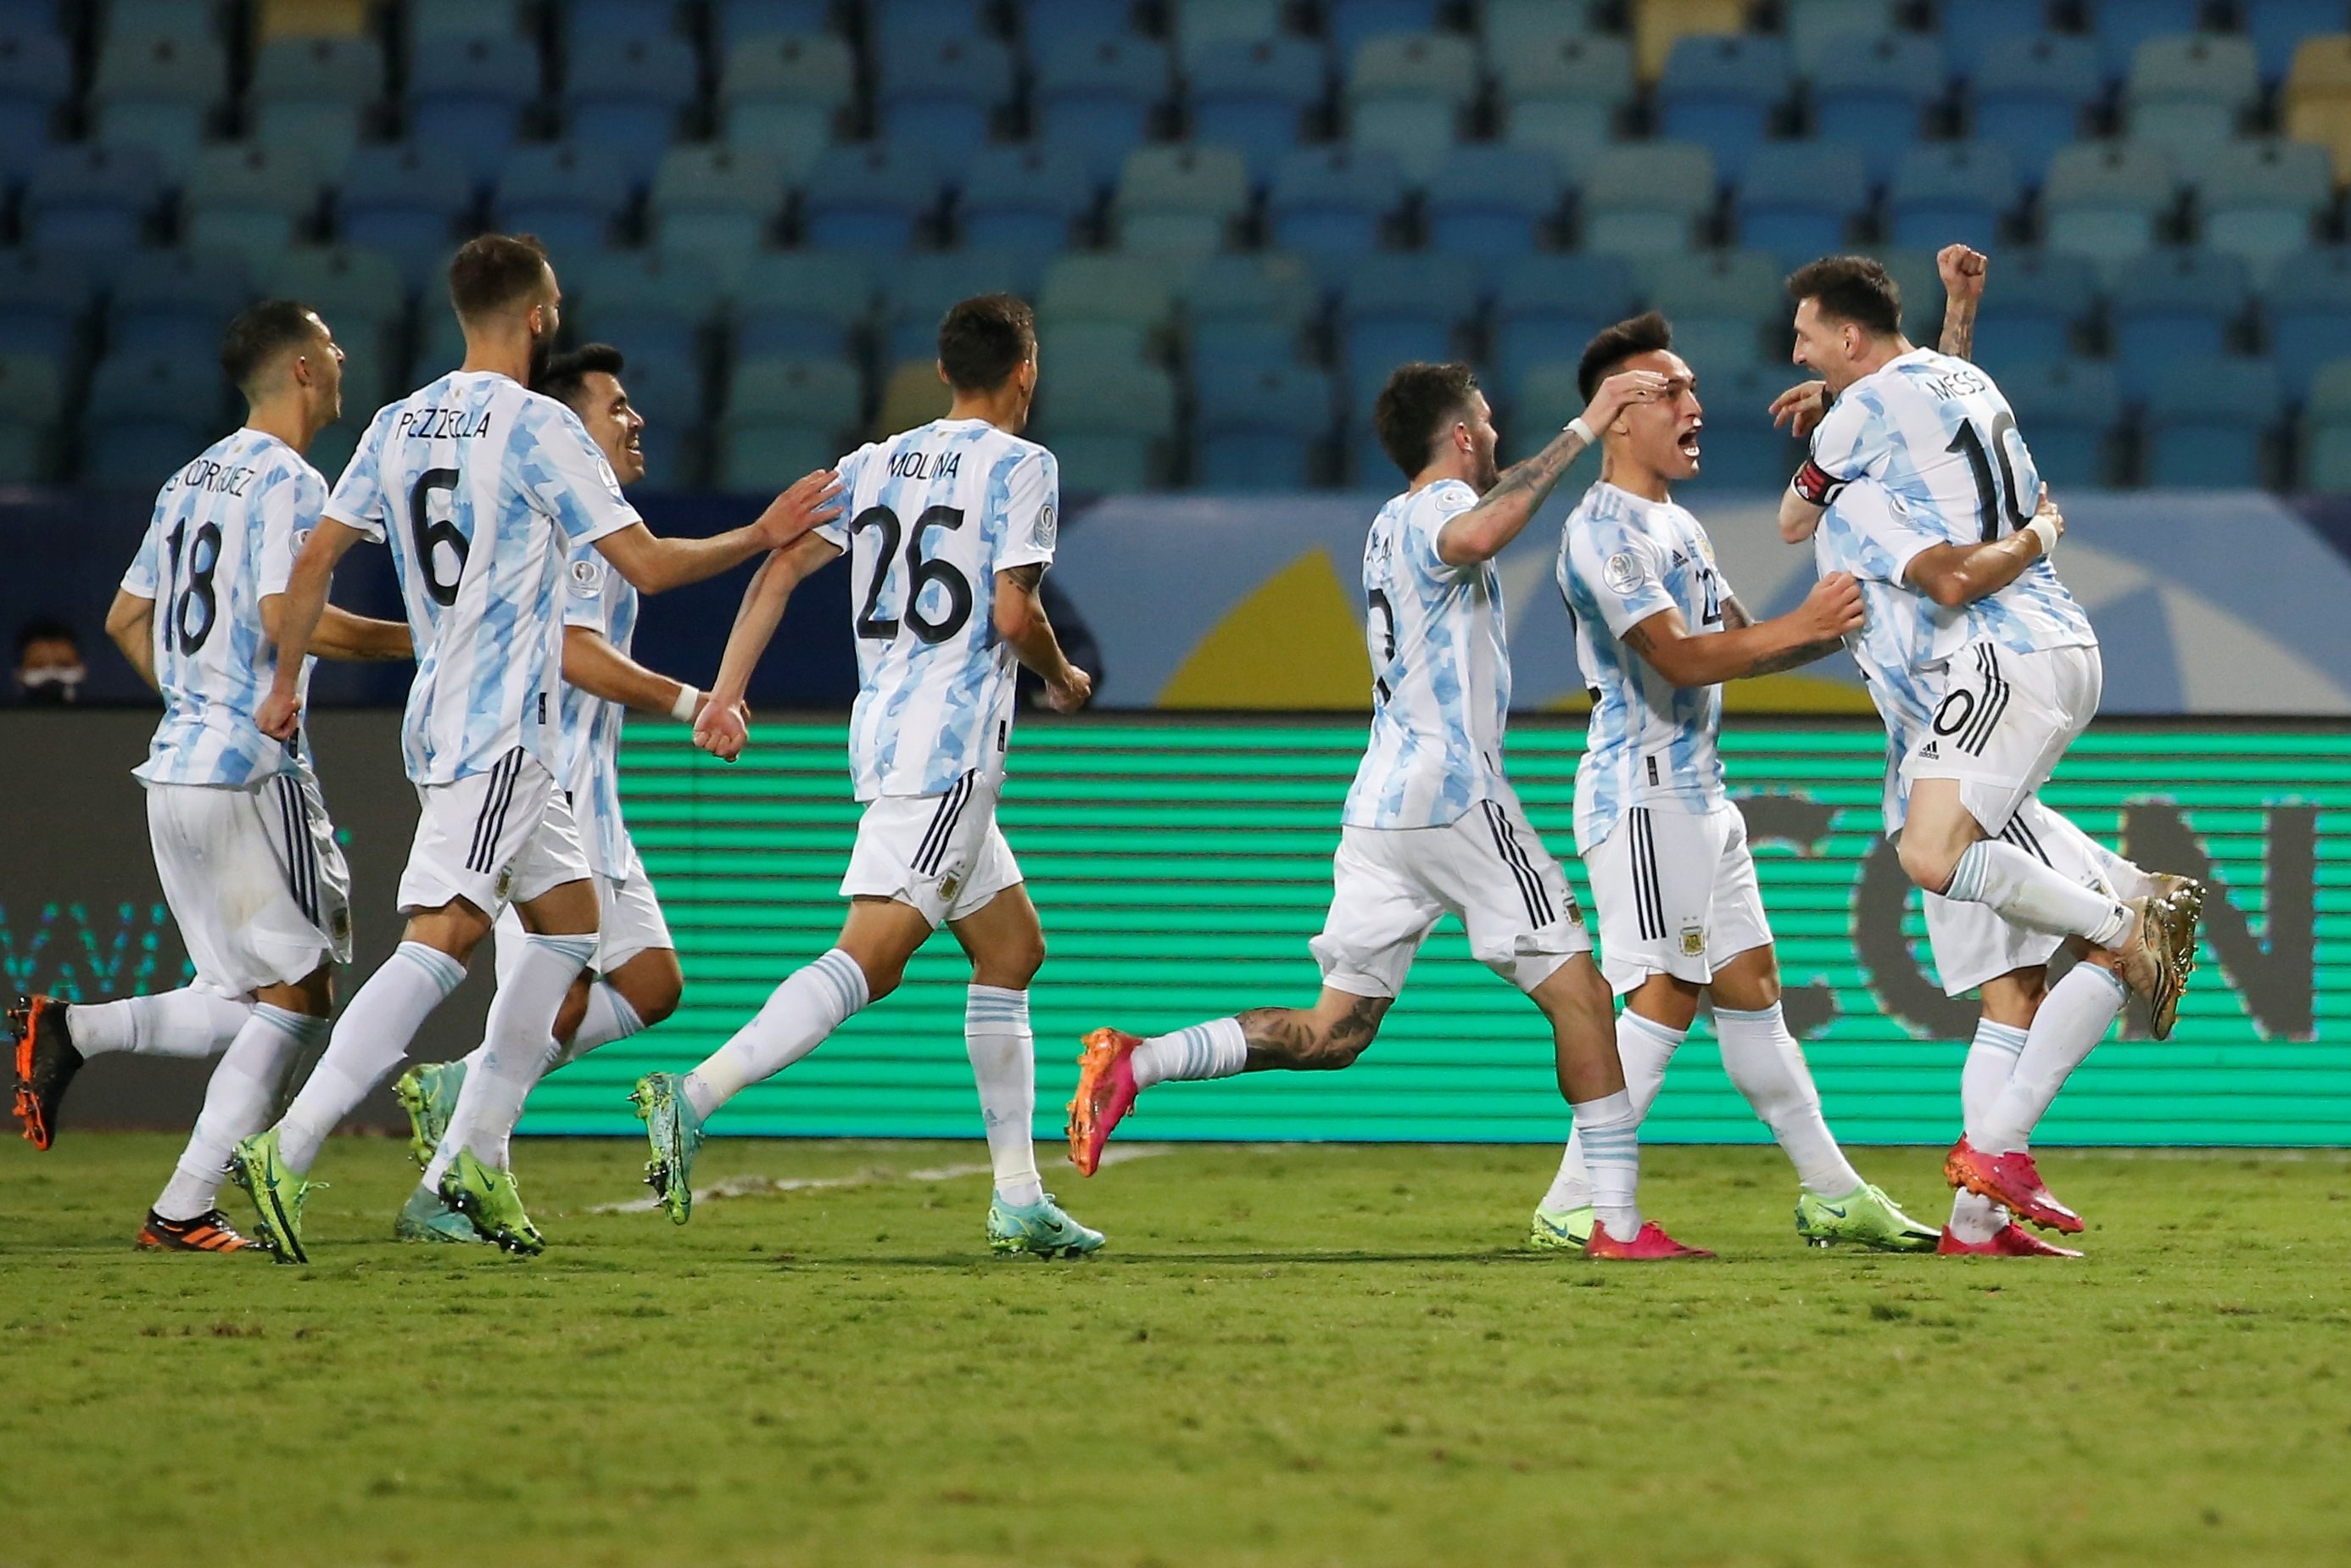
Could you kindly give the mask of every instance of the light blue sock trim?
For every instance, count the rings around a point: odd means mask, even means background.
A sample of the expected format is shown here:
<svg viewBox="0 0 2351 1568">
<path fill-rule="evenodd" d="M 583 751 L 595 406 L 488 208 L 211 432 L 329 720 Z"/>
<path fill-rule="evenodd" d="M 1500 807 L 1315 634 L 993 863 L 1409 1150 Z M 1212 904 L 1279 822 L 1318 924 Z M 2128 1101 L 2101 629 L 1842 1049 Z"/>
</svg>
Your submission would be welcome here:
<svg viewBox="0 0 2351 1568">
<path fill-rule="evenodd" d="M 445 999 L 465 978 L 465 967 L 455 957 L 422 943 L 403 941 L 396 947 L 394 956 L 402 957 L 423 968 Z"/>
</svg>

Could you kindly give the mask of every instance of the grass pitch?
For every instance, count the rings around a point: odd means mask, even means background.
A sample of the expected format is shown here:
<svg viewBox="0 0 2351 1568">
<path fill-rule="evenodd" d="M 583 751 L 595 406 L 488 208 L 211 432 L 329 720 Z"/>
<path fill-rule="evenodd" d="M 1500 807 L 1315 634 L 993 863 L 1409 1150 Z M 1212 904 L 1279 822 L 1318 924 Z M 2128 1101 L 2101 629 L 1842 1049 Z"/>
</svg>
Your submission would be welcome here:
<svg viewBox="0 0 2351 1568">
<path fill-rule="evenodd" d="M 2045 1163 L 2057 1189 L 2094 1218 L 2080 1264 L 1898 1259 L 1804 1250 L 1788 1227 L 1794 1182 L 1771 1149 L 1646 1150 L 1648 1208 L 1723 1263 L 1637 1270 L 1528 1254 L 1516 1246 L 1553 1153 L 1536 1147 L 1184 1147 L 1052 1184 L 1113 1249 L 1084 1265 L 993 1263 L 980 1242 L 987 1186 L 977 1145 L 720 1142 L 695 1174 L 841 1181 L 707 1203 L 683 1231 L 647 1213 L 590 1213 L 637 1195 L 638 1145 L 525 1142 L 517 1164 L 552 1249 L 537 1261 L 390 1243 L 389 1219 L 413 1175 L 397 1143 L 339 1139 L 320 1162 L 312 1266 L 132 1253 L 128 1243 L 180 1140 L 69 1134 L 51 1154 L 0 1150 L 0 1423 L 10 1498 L 0 1557 L 6 1563 L 2081 1563 L 2343 1562 L 2351 1556 L 2351 1164 L 2339 1155 L 2058 1155 Z M 1858 1163 L 1922 1217 L 1942 1212 L 1936 1154 L 1875 1149 Z"/>
</svg>

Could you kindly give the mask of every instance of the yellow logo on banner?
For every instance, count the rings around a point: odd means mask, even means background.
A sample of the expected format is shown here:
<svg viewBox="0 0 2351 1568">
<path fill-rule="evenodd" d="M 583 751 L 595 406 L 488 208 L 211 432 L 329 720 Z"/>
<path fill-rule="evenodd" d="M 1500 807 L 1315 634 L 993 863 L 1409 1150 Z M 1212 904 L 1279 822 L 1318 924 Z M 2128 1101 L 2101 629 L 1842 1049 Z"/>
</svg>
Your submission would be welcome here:
<svg viewBox="0 0 2351 1568">
<path fill-rule="evenodd" d="M 1357 605 L 1344 589 L 1329 550 L 1318 546 L 1288 565 L 1244 599 L 1203 637 L 1158 694 L 1157 706 L 1169 708 L 1364 710 L 1370 706 L 1372 675 Z"/>
</svg>

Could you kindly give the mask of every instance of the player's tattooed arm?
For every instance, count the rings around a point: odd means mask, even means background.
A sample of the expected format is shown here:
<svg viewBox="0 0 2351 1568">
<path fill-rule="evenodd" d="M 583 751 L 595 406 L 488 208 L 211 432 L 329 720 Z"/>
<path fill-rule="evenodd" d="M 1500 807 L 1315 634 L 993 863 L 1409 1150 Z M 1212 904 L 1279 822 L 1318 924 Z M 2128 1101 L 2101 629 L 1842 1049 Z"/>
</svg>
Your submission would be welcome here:
<svg viewBox="0 0 2351 1568">
<path fill-rule="evenodd" d="M 1350 1065 L 1370 1042 L 1392 1001 L 1388 998 L 1356 997 L 1325 990 L 1325 1004 L 1311 1010 L 1268 1008 L 1244 1011 L 1237 1016 L 1249 1046 L 1245 1071 L 1285 1070 L 1301 1071 L 1337 1070 Z"/>
<path fill-rule="evenodd" d="M 1797 646 L 1776 657 L 1767 658 L 1746 673 L 1749 676 L 1780 673 L 1813 663 L 1836 652 L 1843 646 L 1843 637 L 1825 637 L 1813 643 Z M 1730 596 L 1721 605 L 1725 630 L 1739 631 L 1757 624 L 1740 601 Z"/>
<path fill-rule="evenodd" d="M 119 589 L 105 621 L 105 631 L 147 685 L 162 694 L 153 662 L 153 619 L 156 602 Z"/>
<path fill-rule="evenodd" d="M 1938 256 L 1938 274 L 1947 292 L 1947 308 L 1938 345 L 1939 352 L 1959 359 L 1971 359 L 1973 331 L 1985 282 L 1989 258 L 1961 243 L 1945 247 Z"/>
<path fill-rule="evenodd" d="M 1725 606 L 1725 627 L 1722 631 L 1691 633 L 1678 609 L 1662 610 L 1625 630 L 1621 640 L 1678 687 L 1695 687 L 1792 669 L 1832 653 L 1845 633 L 1859 629 L 1865 618 L 1858 583 L 1847 573 L 1825 576 L 1794 612 L 1756 623 L 1740 609 L 1738 627 L 1730 624 L 1729 606 Z"/>
<path fill-rule="evenodd" d="M 1493 559 L 1522 532 L 1572 464 L 1589 446 L 1585 437 L 1572 425 L 1562 430 L 1537 455 L 1505 470 L 1475 506 L 1449 519 L 1439 531 L 1437 548 L 1439 558 L 1450 566 L 1462 566 Z M 1595 434 L 1613 424 L 1627 405 L 1663 395 L 1667 379 L 1656 371 L 1623 371 L 1603 382 L 1576 422 Z"/>
<path fill-rule="evenodd" d="M 1014 650 L 1019 661 L 1046 682 L 1048 704 L 1060 713 L 1074 712 L 1092 697 L 1092 676 L 1069 661 L 1060 644 L 1039 595 L 1045 566 L 1039 562 L 1004 569 L 996 573 L 995 599 L 992 611 L 996 631 Z"/>
</svg>

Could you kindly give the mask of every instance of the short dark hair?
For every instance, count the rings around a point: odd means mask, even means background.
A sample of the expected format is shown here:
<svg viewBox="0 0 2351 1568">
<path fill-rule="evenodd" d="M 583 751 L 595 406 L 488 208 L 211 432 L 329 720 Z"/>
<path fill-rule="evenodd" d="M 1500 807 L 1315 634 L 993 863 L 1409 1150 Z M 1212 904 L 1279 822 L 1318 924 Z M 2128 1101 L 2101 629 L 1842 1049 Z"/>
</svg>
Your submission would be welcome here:
<svg viewBox="0 0 2351 1568">
<path fill-rule="evenodd" d="M 578 401 L 584 393 L 586 377 L 596 372 L 620 377 L 626 361 L 619 349 L 604 343 L 591 343 L 551 355 L 531 389 L 573 407 L 576 413 Z"/>
<path fill-rule="evenodd" d="M 1580 361 L 1578 383 L 1581 395 L 1588 403 L 1602 382 L 1631 359 L 1645 353 L 1669 351 L 1673 344 L 1671 325 L 1664 315 L 1654 310 L 1605 328 L 1588 343 Z"/>
<path fill-rule="evenodd" d="M 26 621 L 18 629 L 16 644 L 16 654 L 20 660 L 34 643 L 46 641 L 62 641 L 73 643 L 78 652 L 79 646 L 78 637 L 71 625 L 56 617 L 41 616 Z"/>
<path fill-rule="evenodd" d="M 309 307 L 295 300 L 279 298 L 260 302 L 239 313 L 229 324 L 221 340 L 220 361 L 232 382 L 250 396 L 258 376 L 286 350 L 310 344 L 320 333 Z"/>
<path fill-rule="evenodd" d="M 448 288 L 453 308 L 461 319 L 473 319 L 498 312 L 529 298 L 540 287 L 549 258 L 545 246 L 535 235 L 485 234 L 467 241 L 452 258 L 448 270 Z"/>
<path fill-rule="evenodd" d="M 1417 476 L 1429 465 L 1439 427 L 1453 416 L 1466 412 L 1470 396 L 1480 389 L 1474 371 L 1467 363 L 1413 361 L 1393 370 L 1376 398 L 1373 412 L 1374 428 L 1383 450 L 1408 479 Z"/>
<path fill-rule="evenodd" d="M 1867 256 L 1846 256 L 1823 258 L 1799 268 L 1787 279 L 1787 291 L 1795 302 L 1814 299 L 1823 317 L 1852 322 L 1878 336 L 1894 336 L 1901 331 L 1902 307 L 1900 287 L 1879 262 Z"/>
<path fill-rule="evenodd" d="M 937 340 L 938 359 L 951 386 L 960 391 L 984 392 L 998 389 L 1029 356 L 1036 344 L 1034 312 L 1027 302 L 1010 294 L 998 293 L 967 298 L 950 308 L 940 323 Z"/>
</svg>

